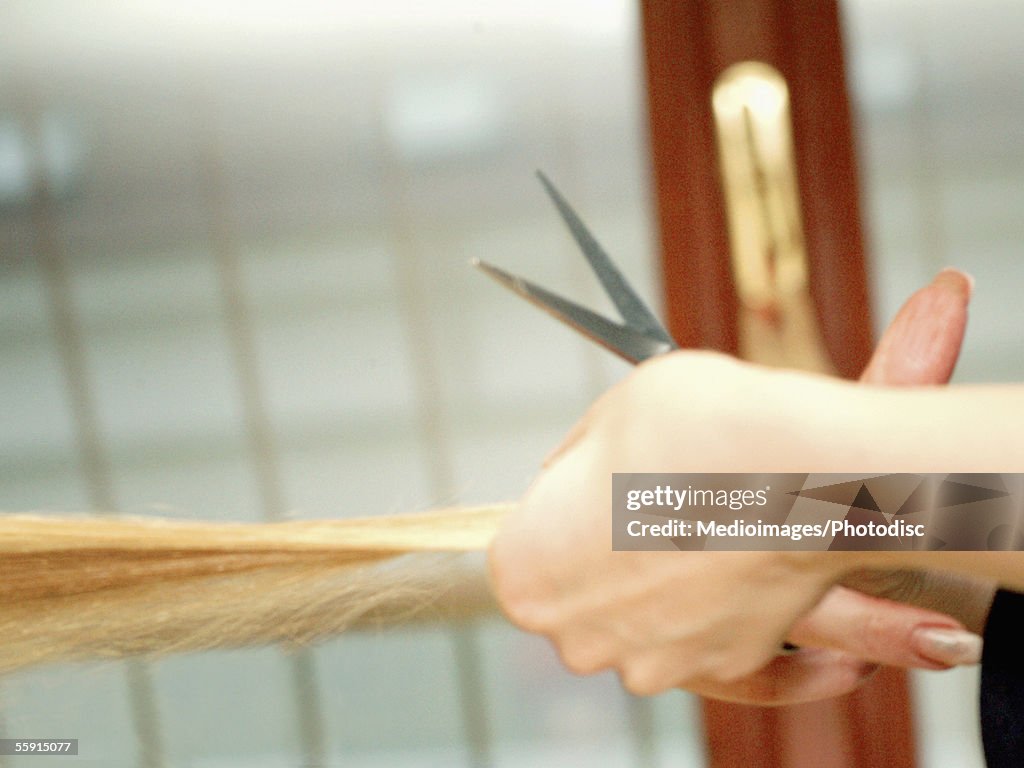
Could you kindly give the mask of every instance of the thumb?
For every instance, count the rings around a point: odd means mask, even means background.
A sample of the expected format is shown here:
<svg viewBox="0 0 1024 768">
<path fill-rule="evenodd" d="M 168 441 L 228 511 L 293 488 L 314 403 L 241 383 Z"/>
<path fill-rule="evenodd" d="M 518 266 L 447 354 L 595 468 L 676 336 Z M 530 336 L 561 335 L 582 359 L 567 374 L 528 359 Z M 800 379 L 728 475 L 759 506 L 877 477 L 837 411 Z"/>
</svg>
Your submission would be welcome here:
<svg viewBox="0 0 1024 768">
<path fill-rule="evenodd" d="M 868 365 L 860 379 L 863 383 L 892 386 L 939 384 L 948 382 L 957 361 L 967 322 L 967 313 L 973 282 L 967 274 L 951 269 L 945 269 L 936 276 L 932 283 L 916 292 L 907 300 L 883 335 Z"/>
<path fill-rule="evenodd" d="M 938 670 L 960 665 L 975 664 L 980 661 L 982 642 L 980 637 L 967 631 L 960 623 L 946 615 L 925 609 L 870 596 L 841 587 L 833 587 L 810 613 L 806 614 L 791 630 L 788 639 L 801 647 L 826 648 L 840 650 L 871 662 L 894 666 Z"/>
</svg>

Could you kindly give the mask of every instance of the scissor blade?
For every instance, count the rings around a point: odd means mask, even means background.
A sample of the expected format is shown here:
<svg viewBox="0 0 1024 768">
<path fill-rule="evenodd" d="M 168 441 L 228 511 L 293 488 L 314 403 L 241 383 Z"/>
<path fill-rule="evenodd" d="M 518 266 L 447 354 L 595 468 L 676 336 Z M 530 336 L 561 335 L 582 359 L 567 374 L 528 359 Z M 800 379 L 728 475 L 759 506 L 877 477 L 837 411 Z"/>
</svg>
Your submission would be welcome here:
<svg viewBox="0 0 1024 768">
<path fill-rule="evenodd" d="M 642 333 L 658 339 L 675 347 L 674 342 L 660 321 L 633 290 L 613 262 L 575 212 L 543 172 L 537 170 L 537 175 L 591 266 L 627 325 Z"/>
<path fill-rule="evenodd" d="M 499 283 L 578 331 L 631 363 L 638 363 L 646 359 L 676 349 L 674 342 L 653 337 L 635 329 L 611 321 L 592 311 L 565 299 L 530 282 L 478 259 L 473 259 L 471 263 Z"/>
</svg>

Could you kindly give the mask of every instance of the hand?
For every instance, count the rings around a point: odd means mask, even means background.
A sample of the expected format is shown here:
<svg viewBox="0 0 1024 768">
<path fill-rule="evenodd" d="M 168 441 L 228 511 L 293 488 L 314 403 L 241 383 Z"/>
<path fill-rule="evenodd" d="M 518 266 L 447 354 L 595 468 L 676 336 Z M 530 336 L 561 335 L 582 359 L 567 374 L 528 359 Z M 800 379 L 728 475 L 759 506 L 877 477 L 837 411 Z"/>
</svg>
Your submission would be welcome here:
<svg viewBox="0 0 1024 768">
<path fill-rule="evenodd" d="M 840 695 L 857 686 L 873 672 L 877 664 L 857 664 L 861 659 L 894 666 L 940 669 L 962 663 L 976 663 L 980 658 L 980 638 L 943 622 L 953 616 L 961 628 L 981 634 L 996 587 L 995 582 L 937 571 L 860 571 L 848 576 L 794 626 L 788 639 L 806 649 L 826 647 L 845 654 L 786 656 L 745 682 L 748 702 L 752 685 L 771 694 L 756 697 L 756 703 L 791 703 L 799 700 Z M 945 383 L 953 371 L 963 336 L 970 286 L 959 273 L 943 271 L 935 282 L 909 299 L 884 335 L 861 379 L 861 383 L 892 386 Z M 720 697 L 735 698 L 741 692 L 738 688 L 718 691 Z M 912 605 L 943 614 L 943 619 L 913 610 Z"/>
<path fill-rule="evenodd" d="M 707 695 L 763 703 L 777 703 L 836 695 L 856 686 L 873 668 L 859 658 L 940 669 L 933 656 L 921 655 L 920 631 L 923 627 L 963 629 L 959 622 L 943 615 L 878 600 L 836 587 L 819 603 L 832 582 L 822 573 L 813 578 L 772 553 L 670 553 L 612 553 L 607 528 L 607 500 L 594 493 L 590 479 L 625 456 L 649 456 L 660 425 L 640 423 L 640 413 L 659 414 L 677 393 L 663 388 L 676 377 L 648 370 L 647 381 L 619 388 L 601 400 L 528 494 L 518 515 L 500 533 L 492 550 L 492 570 L 498 599 L 514 621 L 552 637 L 570 668 L 583 673 L 616 666 L 630 689 L 644 694 L 681 684 Z M 870 382 L 920 383 L 945 381 L 952 369 L 963 332 L 968 291 L 961 276 L 947 272 L 910 300 L 883 340 L 864 378 Z M 743 377 L 737 365 L 705 355 L 684 355 L 682 381 L 717 375 L 718 390 Z M 729 422 L 705 418 L 695 424 L 689 445 L 720 446 Z M 775 650 L 786 635 L 805 647 L 796 654 L 776 658 Z M 747 585 L 764 581 L 769 574 L 777 602 L 771 603 Z M 700 387 L 692 394 L 705 398 L 708 414 L 722 403 Z M 732 622 L 740 618 L 738 626 L 759 628 L 756 638 L 737 633 Z M 642 444 L 631 450 L 622 438 L 639 435 Z M 691 627 L 690 616 L 703 614 L 704 626 Z M 730 559 L 729 580 L 719 573 L 724 559 Z M 792 620 L 817 604 L 816 608 L 795 626 Z M 678 588 L 689 582 L 703 585 L 699 591 Z M 608 456 L 608 446 L 618 445 L 618 457 Z M 700 403 L 690 403 L 687 410 L 700 412 Z M 838 644 L 846 653 L 827 649 Z"/>
</svg>

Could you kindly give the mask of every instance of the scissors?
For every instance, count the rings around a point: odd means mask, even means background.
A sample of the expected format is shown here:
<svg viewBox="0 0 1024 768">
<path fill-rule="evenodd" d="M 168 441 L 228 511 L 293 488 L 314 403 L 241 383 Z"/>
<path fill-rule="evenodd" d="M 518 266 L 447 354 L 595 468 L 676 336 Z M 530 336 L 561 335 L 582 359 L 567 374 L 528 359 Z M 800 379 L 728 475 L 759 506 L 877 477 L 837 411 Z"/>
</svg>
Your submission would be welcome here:
<svg viewBox="0 0 1024 768">
<path fill-rule="evenodd" d="M 632 288 L 607 254 L 553 184 L 541 171 L 537 175 L 622 318 L 622 323 L 613 321 L 530 282 L 478 259 L 473 259 L 471 263 L 501 284 L 589 338 L 634 364 L 655 356 L 675 350 L 679 347 L 661 323 Z M 785 641 L 779 649 L 786 654 L 798 651 L 800 647 Z"/>
<path fill-rule="evenodd" d="M 626 360 L 634 364 L 679 348 L 662 324 L 632 288 L 611 259 L 549 179 L 538 170 L 538 177 L 621 317 L 622 322 L 611 320 L 524 279 L 478 259 L 470 262 L 499 283 Z"/>
</svg>

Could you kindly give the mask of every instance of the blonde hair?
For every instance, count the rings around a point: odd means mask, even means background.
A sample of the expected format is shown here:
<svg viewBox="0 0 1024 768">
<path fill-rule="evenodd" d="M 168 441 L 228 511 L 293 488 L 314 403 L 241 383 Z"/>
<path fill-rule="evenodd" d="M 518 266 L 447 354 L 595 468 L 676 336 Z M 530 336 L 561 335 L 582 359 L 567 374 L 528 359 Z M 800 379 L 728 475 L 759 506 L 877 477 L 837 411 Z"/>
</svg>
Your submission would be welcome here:
<svg viewBox="0 0 1024 768">
<path fill-rule="evenodd" d="M 45 662 L 230 647 L 272 642 L 304 643 L 362 623 L 385 623 L 437 616 L 452 618 L 477 614 L 492 607 L 480 557 L 451 555 L 485 550 L 509 504 L 485 507 L 445 509 L 421 514 L 332 521 L 299 521 L 263 524 L 215 523 L 145 518 L 0 515 L 0 673 Z"/>
</svg>

